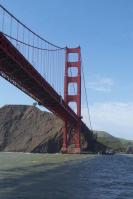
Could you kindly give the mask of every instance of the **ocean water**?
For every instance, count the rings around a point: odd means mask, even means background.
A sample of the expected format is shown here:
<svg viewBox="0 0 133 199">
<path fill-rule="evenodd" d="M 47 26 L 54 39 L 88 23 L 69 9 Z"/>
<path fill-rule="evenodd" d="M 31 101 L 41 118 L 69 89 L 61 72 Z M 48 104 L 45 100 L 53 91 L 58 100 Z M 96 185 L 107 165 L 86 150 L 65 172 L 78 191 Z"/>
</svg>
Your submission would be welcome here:
<svg viewBox="0 0 133 199">
<path fill-rule="evenodd" d="M 95 156 L 91 155 L 70 155 L 52 154 L 54 155 L 46 154 L 34 154 L 12 153 L 0 153 L 0 199 L 133 199 L 133 155 L 113 155 L 115 156 L 99 155 Z"/>
</svg>

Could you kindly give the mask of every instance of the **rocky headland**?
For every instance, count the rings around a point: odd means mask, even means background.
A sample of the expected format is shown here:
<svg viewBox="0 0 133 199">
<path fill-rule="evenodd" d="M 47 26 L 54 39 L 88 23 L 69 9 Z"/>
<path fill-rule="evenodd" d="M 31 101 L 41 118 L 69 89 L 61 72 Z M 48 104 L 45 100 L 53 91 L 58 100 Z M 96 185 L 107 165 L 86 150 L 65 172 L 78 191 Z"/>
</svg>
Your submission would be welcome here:
<svg viewBox="0 0 133 199">
<path fill-rule="evenodd" d="M 64 123 L 56 116 L 51 113 L 43 111 L 34 106 L 20 105 L 6 105 L 0 109 L 0 151 L 13 152 L 24 152 L 43 153 L 47 152 L 48 153 L 56 153 L 61 151 L 61 149 L 63 138 L 63 131 Z M 133 141 L 130 141 L 122 139 L 116 138 L 105 132 L 101 131 L 96 131 L 92 132 L 87 126 L 82 126 L 81 131 L 81 143 L 83 151 L 90 152 L 100 152 L 106 150 L 107 148 L 111 148 L 116 151 L 121 152 L 126 152 L 131 153 L 133 146 Z M 73 143 L 71 141 L 74 134 L 70 131 L 69 139 L 70 147 L 73 147 Z"/>
</svg>

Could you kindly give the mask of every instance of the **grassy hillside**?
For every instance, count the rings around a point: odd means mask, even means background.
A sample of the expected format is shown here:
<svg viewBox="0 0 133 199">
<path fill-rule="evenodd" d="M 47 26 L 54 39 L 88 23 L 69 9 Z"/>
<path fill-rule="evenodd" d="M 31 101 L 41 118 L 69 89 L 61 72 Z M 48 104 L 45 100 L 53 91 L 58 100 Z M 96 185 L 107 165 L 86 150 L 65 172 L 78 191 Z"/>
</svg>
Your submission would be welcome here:
<svg viewBox="0 0 133 199">
<path fill-rule="evenodd" d="M 127 152 L 126 151 L 128 147 L 133 147 L 133 141 L 128 140 L 115 137 L 106 132 L 102 131 L 94 131 L 94 134 L 96 138 L 97 142 L 98 142 L 104 145 L 117 151 L 123 152 Z"/>
</svg>

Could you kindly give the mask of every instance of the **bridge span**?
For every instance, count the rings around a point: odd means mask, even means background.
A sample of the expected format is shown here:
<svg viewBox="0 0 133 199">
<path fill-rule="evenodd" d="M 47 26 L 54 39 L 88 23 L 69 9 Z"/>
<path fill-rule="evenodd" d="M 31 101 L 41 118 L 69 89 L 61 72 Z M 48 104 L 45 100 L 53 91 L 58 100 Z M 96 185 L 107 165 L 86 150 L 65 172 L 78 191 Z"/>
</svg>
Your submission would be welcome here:
<svg viewBox="0 0 133 199">
<path fill-rule="evenodd" d="M 69 128 L 72 127 L 74 132 L 73 140 L 75 147 L 71 151 L 75 153 L 80 153 L 81 149 L 80 135 L 81 127 L 82 126 L 87 128 L 85 124 L 82 120 L 81 113 L 81 51 L 80 47 L 74 48 L 62 48 L 52 44 L 48 42 L 42 38 L 32 31 L 21 22 L 2 6 L 0 5 L 1 16 L 0 43 L 0 75 L 36 101 L 41 105 L 45 107 L 52 112 L 60 117 L 64 122 L 64 134 L 62 150 L 64 152 L 69 152 L 69 145 L 68 141 L 69 133 Z M 62 63 L 59 59 L 59 54 L 63 52 L 64 60 Z M 70 60 L 70 55 L 74 55 L 72 54 L 77 55 L 77 59 L 73 61 Z M 64 89 L 60 89 L 60 84 L 64 85 Z M 71 107 L 70 103 L 75 104 L 75 107 Z M 62 78 L 62 83 L 57 81 Z M 13 33 L 13 27 L 16 30 L 14 30 L 16 34 Z M 71 89 L 69 89 L 69 85 L 72 85 Z M 71 91 L 73 86 L 74 93 Z M 59 69 L 59 65 L 61 65 L 61 70 Z M 39 68 L 41 65 L 41 71 Z"/>
</svg>

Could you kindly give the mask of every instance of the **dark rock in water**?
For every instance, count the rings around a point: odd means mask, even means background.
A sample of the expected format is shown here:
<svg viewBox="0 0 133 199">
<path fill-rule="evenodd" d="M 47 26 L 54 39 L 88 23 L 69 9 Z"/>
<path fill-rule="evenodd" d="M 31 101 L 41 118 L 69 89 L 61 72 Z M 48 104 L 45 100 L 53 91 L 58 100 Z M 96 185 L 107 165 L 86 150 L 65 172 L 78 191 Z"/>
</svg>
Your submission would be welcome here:
<svg viewBox="0 0 133 199">
<path fill-rule="evenodd" d="M 64 123 L 57 117 L 51 113 L 47 112 L 44 112 L 33 106 L 19 105 L 9 105 L 2 107 L 0 110 L 0 151 L 15 151 L 20 152 L 18 151 L 25 152 L 44 152 L 53 153 L 58 152 L 61 150 L 63 135 L 63 127 Z M 85 126 L 83 127 L 82 128 L 81 139 L 82 147 L 86 150 L 93 150 L 94 146 L 93 145 L 93 136 L 91 131 Z M 69 139 L 71 140 L 72 134 L 71 132 Z M 72 142 L 71 144 L 70 148 L 72 146 Z"/>
<path fill-rule="evenodd" d="M 128 146 L 126 152 L 128 154 L 133 154 L 133 146 Z"/>
<path fill-rule="evenodd" d="M 106 149 L 106 151 L 102 151 L 101 154 L 104 155 L 114 155 L 115 153 L 115 151 L 111 149 Z"/>
</svg>

